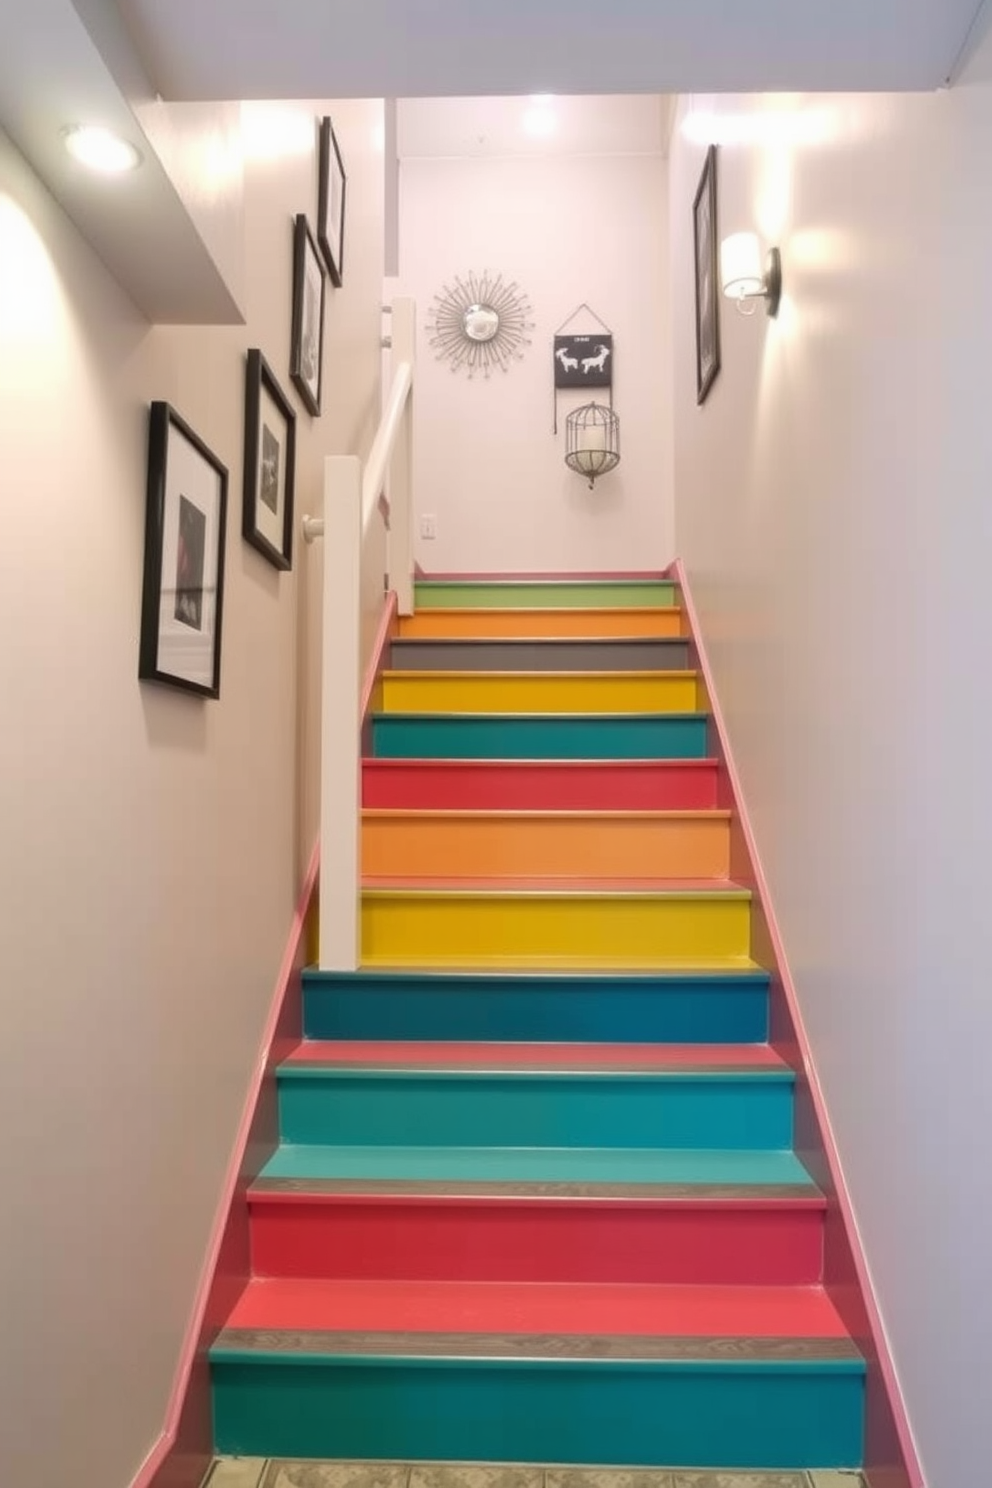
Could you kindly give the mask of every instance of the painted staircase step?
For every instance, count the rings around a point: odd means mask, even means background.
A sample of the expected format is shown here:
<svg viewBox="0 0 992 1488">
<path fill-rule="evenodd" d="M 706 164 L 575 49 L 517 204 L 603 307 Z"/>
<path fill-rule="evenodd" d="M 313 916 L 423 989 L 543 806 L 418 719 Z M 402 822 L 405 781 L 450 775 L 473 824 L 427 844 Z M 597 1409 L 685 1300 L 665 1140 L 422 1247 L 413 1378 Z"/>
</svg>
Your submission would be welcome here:
<svg viewBox="0 0 992 1488">
<path fill-rule="evenodd" d="M 226 1320 L 229 1329 L 293 1331 L 305 1334 L 339 1333 L 412 1335 L 409 1348 L 417 1350 L 416 1335 L 485 1335 L 509 1338 L 616 1336 L 649 1339 L 672 1356 L 671 1341 L 740 1338 L 835 1342 L 832 1358 L 860 1358 L 834 1305 L 821 1287 L 747 1286 L 700 1287 L 635 1283 L 568 1283 L 550 1284 L 407 1281 L 256 1278 L 250 1281 Z"/>
<path fill-rule="evenodd" d="M 228 1452 L 315 1456 L 574 1462 L 647 1465 L 660 1463 L 792 1467 L 855 1465 L 862 1459 L 864 1362 L 820 1288 L 400 1282 L 262 1280 L 249 1284 L 210 1351 L 217 1449 Z"/>
<path fill-rule="evenodd" d="M 539 671 L 667 671 L 689 669 L 689 640 L 684 637 L 544 638 L 487 639 L 477 638 L 423 639 L 397 638 L 391 642 L 388 664 L 392 670 Z"/>
<path fill-rule="evenodd" d="M 381 708 L 385 713 L 426 714 L 451 712 L 457 714 L 601 714 L 686 713 L 700 710 L 700 684 L 695 671 L 650 672 L 536 672 L 386 671 L 381 678 Z"/>
<path fill-rule="evenodd" d="M 621 760 L 704 759 L 707 755 L 709 716 L 703 712 L 620 714 L 557 713 L 483 714 L 442 712 L 410 714 L 372 713 L 372 752 L 376 757 L 409 759 L 568 760 Z"/>
<path fill-rule="evenodd" d="M 672 968 L 683 962 L 743 969 L 749 967 L 751 892 L 729 883 L 717 887 L 710 881 L 627 887 L 615 882 L 605 886 L 517 887 L 507 879 L 499 887 L 450 885 L 427 888 L 381 882 L 361 892 L 361 954 L 363 966 L 501 967 Z"/>
<path fill-rule="evenodd" d="M 730 865 L 730 813 L 726 811 L 649 813 L 543 812 L 376 811 L 367 808 L 361 816 L 361 865 L 366 878 L 387 875 L 432 878 L 455 872 L 460 876 L 531 876 L 620 878 L 678 876 L 726 879 Z"/>
<path fill-rule="evenodd" d="M 410 1147 L 281 1144 L 264 1166 L 258 1182 L 281 1181 L 310 1185 L 351 1183 L 432 1184 L 449 1193 L 454 1185 L 462 1193 L 500 1192 L 508 1185 L 534 1192 L 550 1191 L 560 1196 L 581 1196 L 594 1188 L 600 1195 L 662 1197 L 690 1195 L 701 1190 L 731 1198 L 757 1187 L 796 1196 L 816 1193 L 807 1170 L 792 1150 L 602 1148 Z"/>
<path fill-rule="evenodd" d="M 677 587 L 673 581 L 665 579 L 600 579 L 564 578 L 550 579 L 530 578 L 489 580 L 481 579 L 422 579 L 414 582 L 414 610 L 458 608 L 542 608 L 563 609 L 656 608 L 674 605 L 677 600 Z"/>
<path fill-rule="evenodd" d="M 282 1070 L 320 1068 L 337 1069 L 430 1071 L 434 1070 L 499 1072 L 575 1073 L 684 1073 L 777 1071 L 786 1073 L 788 1066 L 770 1044 L 721 1044 L 565 1043 L 451 1040 L 308 1040 L 301 1041 L 281 1063 Z"/>
<path fill-rule="evenodd" d="M 363 804 L 370 809 L 422 809 L 526 811 L 543 809 L 553 811 L 584 810 L 621 811 L 706 810 L 717 807 L 718 762 L 712 759 L 644 761 L 518 760 L 389 760 L 368 758 L 362 761 Z"/>
<path fill-rule="evenodd" d="M 385 1058 L 370 1044 L 358 1049 L 363 1059 L 347 1058 L 335 1044 L 320 1050 L 310 1048 L 281 1063 L 276 1072 L 281 1139 L 290 1144 L 403 1145 L 613 1148 L 784 1149 L 792 1143 L 794 1073 L 761 1046 L 740 1047 L 735 1061 L 702 1063 L 687 1050 L 649 1058 L 649 1047 L 597 1063 L 550 1058 L 547 1051 L 476 1054 L 470 1059 L 461 1048 L 450 1054 L 428 1045 L 387 1046 Z"/>
<path fill-rule="evenodd" d="M 821 1280 L 825 1200 L 821 1194 L 775 1186 L 711 1187 L 509 1184 L 472 1185 L 262 1178 L 249 1189 L 252 1268 L 256 1276 L 282 1277 L 561 1282 L 613 1281 L 697 1285 L 814 1285 Z"/>
<path fill-rule="evenodd" d="M 679 607 L 660 607 L 593 609 L 469 608 L 421 609 L 417 614 L 399 619 L 398 636 L 404 639 L 499 639 L 590 638 L 679 637 L 685 635 L 685 620 Z"/>
<path fill-rule="evenodd" d="M 764 1041 L 768 1035 L 768 973 L 756 967 L 749 970 L 673 972 L 638 975 L 462 973 L 360 970 L 356 972 L 303 970 L 303 1031 L 308 1038 L 513 1040 L 734 1043 Z"/>
</svg>

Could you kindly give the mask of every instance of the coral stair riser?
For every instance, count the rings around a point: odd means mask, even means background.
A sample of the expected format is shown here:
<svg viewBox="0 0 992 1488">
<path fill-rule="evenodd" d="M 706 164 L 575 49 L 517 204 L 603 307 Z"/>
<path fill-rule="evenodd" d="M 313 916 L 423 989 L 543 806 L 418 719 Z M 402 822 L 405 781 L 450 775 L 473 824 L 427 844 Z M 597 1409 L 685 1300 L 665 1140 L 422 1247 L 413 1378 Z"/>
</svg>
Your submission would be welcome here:
<svg viewBox="0 0 992 1488">
<path fill-rule="evenodd" d="M 379 758 L 479 760 L 605 760 L 704 759 L 707 755 L 707 717 L 706 713 L 591 715 L 555 714 L 394 714 L 375 712 L 371 718 L 372 753 Z"/>
<path fill-rule="evenodd" d="M 692 713 L 700 708 L 698 679 L 693 671 L 649 672 L 554 673 L 530 672 L 386 671 L 382 678 L 382 711 L 389 713 L 563 714 L 591 714 Z"/>
<path fill-rule="evenodd" d="M 398 621 L 398 638 L 416 640 L 447 639 L 507 639 L 530 640 L 552 639 L 659 638 L 684 636 L 684 617 L 678 607 L 646 608 L 595 611 L 591 609 L 483 609 L 457 608 L 422 610 Z"/>
<path fill-rule="evenodd" d="M 365 758 L 362 768 L 362 800 L 366 808 L 465 811 L 709 811 L 717 806 L 717 763 L 712 760 L 625 761 L 455 760 L 392 760 Z"/>
<path fill-rule="evenodd" d="M 820 1280 L 824 1200 L 818 1196 L 739 1197 L 735 1199 L 598 1197 L 593 1186 L 586 1197 L 528 1196 L 522 1185 L 499 1196 L 390 1192 L 388 1183 L 365 1193 L 288 1191 L 259 1182 L 250 1193 L 252 1264 L 255 1276 L 334 1278 L 565 1282 L 624 1282 L 811 1286 Z"/>
<path fill-rule="evenodd" d="M 541 640 L 525 639 L 486 639 L 482 638 L 419 640 L 398 638 L 390 646 L 389 667 L 394 670 L 435 671 L 439 670 L 512 672 L 519 670 L 531 672 L 669 671 L 689 669 L 689 644 L 686 638 L 642 638 L 626 637 L 609 639 L 558 638 Z"/>
<path fill-rule="evenodd" d="M 694 964 L 747 968 L 750 942 L 750 896 L 745 890 L 698 888 L 657 892 L 649 890 L 515 891 L 510 889 L 470 891 L 386 887 L 362 889 L 361 948 L 363 965 L 492 967 L 597 966 L 618 968 Z"/>
<path fill-rule="evenodd" d="M 726 879 L 730 861 L 730 812 L 608 815 L 604 814 L 375 812 L 367 809 L 362 818 L 361 861 L 365 879 L 379 877 L 442 878 L 456 868 L 459 874 L 471 877 L 525 876 L 624 878 L 678 877 Z"/>
<path fill-rule="evenodd" d="M 303 973 L 303 1029 L 307 1039 L 447 1039 L 563 1042 L 724 1043 L 763 1042 L 768 1036 L 768 973 L 757 969 L 746 973 L 649 975 L 628 976 L 425 973 L 368 971 L 335 973 L 308 970 Z"/>
<path fill-rule="evenodd" d="M 655 608 L 673 606 L 677 603 L 676 584 L 664 579 L 602 580 L 513 580 L 507 581 L 426 579 L 415 582 L 415 610 L 458 609 L 591 609 L 595 610 Z"/>
</svg>

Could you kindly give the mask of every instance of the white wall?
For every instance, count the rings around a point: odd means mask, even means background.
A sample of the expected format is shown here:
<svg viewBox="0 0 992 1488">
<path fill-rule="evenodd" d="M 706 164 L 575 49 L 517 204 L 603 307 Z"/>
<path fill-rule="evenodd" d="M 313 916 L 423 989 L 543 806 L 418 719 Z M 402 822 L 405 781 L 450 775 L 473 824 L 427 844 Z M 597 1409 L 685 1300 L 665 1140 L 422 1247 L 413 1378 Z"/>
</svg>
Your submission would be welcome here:
<svg viewBox="0 0 992 1488">
<path fill-rule="evenodd" d="M 427 570 L 568 570 L 657 567 L 673 557 L 669 333 L 664 290 L 667 272 L 666 164 L 662 154 L 664 109 L 661 100 L 556 100 L 564 115 L 559 135 L 537 139 L 520 134 L 527 99 L 417 101 L 400 103 L 400 285 L 418 301 L 420 361 L 415 406 L 415 501 L 418 511 L 436 515 L 437 541 L 416 543 L 417 558 Z M 593 491 L 564 465 L 564 415 L 583 398 L 562 395 L 557 439 L 553 434 L 552 338 L 557 328 L 585 301 L 615 334 L 615 406 L 621 422 L 621 465 Z M 498 273 L 522 286 L 533 308 L 534 330 L 523 360 L 488 381 L 454 372 L 434 358 L 425 321 L 435 294 L 469 271 Z M 585 316 L 570 328 L 579 333 L 598 328 Z"/>
<path fill-rule="evenodd" d="M 141 318 L 5 138 L 0 135 L 0 461 L 4 541 L 0 545 L 0 983 L 3 1264 L 0 1274 L 0 1482 L 43 1485 L 77 1481 L 124 1488 L 158 1433 L 296 895 L 300 857 L 314 842 L 315 801 L 299 830 L 298 648 L 320 558 L 297 547 L 293 574 L 280 575 L 240 538 L 245 346 L 260 345 L 288 393 L 292 212 L 316 210 L 313 105 L 300 105 L 310 124 L 299 153 L 249 164 L 246 186 L 248 327 L 241 329 L 153 329 Z M 221 699 L 210 703 L 136 681 L 144 523 L 147 402 L 169 399 L 230 467 Z M 319 509 L 323 454 L 362 448 L 377 392 L 382 230 L 381 158 L 372 140 L 382 104 L 353 102 L 332 107 L 349 175 L 346 283 L 328 303 L 324 419 L 299 411 L 297 510 Z"/>
<path fill-rule="evenodd" d="M 987 1069 L 992 1022 L 987 955 L 992 727 L 987 678 L 992 621 L 992 441 L 987 366 L 992 317 L 987 268 L 992 259 L 992 42 L 986 37 L 959 87 L 937 95 L 691 99 L 681 106 L 671 159 L 678 544 L 687 561 L 837 1142 L 929 1483 L 936 1488 L 965 1488 L 987 1479 L 992 1192 L 987 1177 L 992 1088 Z M 723 368 L 704 407 L 695 407 L 690 210 L 707 138 L 720 138 L 719 205 L 723 232 L 757 227 L 783 248 L 785 299 L 778 322 L 723 310 Z"/>
</svg>

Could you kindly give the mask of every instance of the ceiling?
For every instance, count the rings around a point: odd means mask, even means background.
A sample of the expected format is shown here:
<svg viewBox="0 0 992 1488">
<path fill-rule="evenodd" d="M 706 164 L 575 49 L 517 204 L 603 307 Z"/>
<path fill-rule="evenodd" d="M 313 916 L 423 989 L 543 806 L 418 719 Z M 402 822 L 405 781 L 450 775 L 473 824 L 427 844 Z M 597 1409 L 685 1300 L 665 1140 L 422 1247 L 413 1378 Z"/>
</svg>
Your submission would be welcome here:
<svg viewBox="0 0 992 1488">
<path fill-rule="evenodd" d="M 983 0 L 118 0 L 144 66 L 160 94 L 171 100 L 255 98 L 766 91 L 931 89 L 940 86 L 952 73 Z M 81 0 L 89 8 L 117 0 Z"/>
<path fill-rule="evenodd" d="M 618 149 L 654 148 L 669 106 L 658 95 L 717 92 L 932 89 L 954 77 L 992 7 L 990 0 L 420 0 L 0 0 L 0 124 L 149 320 L 219 323 L 242 319 L 241 292 L 231 265 L 221 260 L 197 205 L 198 185 L 169 141 L 197 131 L 196 106 L 223 124 L 224 100 L 389 97 L 409 100 L 471 96 L 477 104 L 458 115 L 455 145 L 466 154 L 505 149 L 519 124 L 496 116 L 483 100 L 500 95 L 557 95 L 556 108 L 569 109 L 568 95 L 600 95 L 596 129 Z M 126 183 L 95 182 L 73 169 L 59 139 L 63 125 L 85 119 L 110 125 L 138 145 L 146 166 Z M 442 112 L 407 115 L 407 143 L 431 153 L 454 126 Z M 588 123 L 575 111 L 558 141 L 535 141 L 531 148 L 590 147 Z M 607 118 L 605 95 L 625 95 Z"/>
</svg>

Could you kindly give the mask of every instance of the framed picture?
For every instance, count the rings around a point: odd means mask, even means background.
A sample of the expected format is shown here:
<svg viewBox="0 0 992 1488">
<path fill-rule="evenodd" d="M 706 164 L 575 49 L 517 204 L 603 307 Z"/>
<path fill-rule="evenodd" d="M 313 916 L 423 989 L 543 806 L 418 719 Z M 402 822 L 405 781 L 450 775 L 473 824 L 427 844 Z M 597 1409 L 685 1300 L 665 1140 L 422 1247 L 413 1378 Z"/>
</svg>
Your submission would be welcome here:
<svg viewBox="0 0 992 1488">
<path fill-rule="evenodd" d="M 554 335 L 554 375 L 556 388 L 608 388 L 612 385 L 613 369 L 613 337 L 611 333 L 598 333 L 582 335 Z"/>
<path fill-rule="evenodd" d="M 290 375 L 307 409 L 315 416 L 320 415 L 323 353 L 324 308 L 326 277 L 315 239 L 304 214 L 300 214 L 295 218 L 292 327 Z"/>
<path fill-rule="evenodd" d="M 294 508 L 296 416 L 291 404 L 281 389 L 260 350 L 250 349 L 247 356 L 246 378 L 243 513 L 242 535 L 278 569 L 289 570 L 292 565 L 293 514 Z"/>
<path fill-rule="evenodd" d="M 209 698 L 219 697 L 228 470 L 176 412 L 165 402 L 152 402 L 150 412 L 144 574 L 138 678 L 165 683 Z"/>
<path fill-rule="evenodd" d="M 331 119 L 324 116 L 319 125 L 318 240 L 332 283 L 337 287 L 342 285 L 345 211 L 346 177 Z"/>
<path fill-rule="evenodd" d="M 717 267 L 717 220 L 716 147 L 709 146 L 693 205 L 697 395 L 697 404 L 703 403 L 720 368 L 719 302 Z"/>
</svg>

